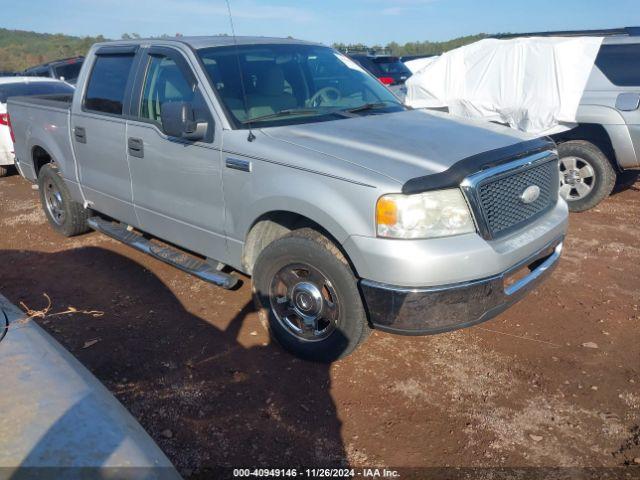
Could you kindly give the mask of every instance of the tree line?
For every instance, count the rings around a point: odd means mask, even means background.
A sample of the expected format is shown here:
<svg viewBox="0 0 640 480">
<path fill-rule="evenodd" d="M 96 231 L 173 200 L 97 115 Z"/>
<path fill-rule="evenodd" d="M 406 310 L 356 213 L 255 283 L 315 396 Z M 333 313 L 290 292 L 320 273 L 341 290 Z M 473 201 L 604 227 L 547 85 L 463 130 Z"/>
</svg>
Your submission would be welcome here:
<svg viewBox="0 0 640 480">
<path fill-rule="evenodd" d="M 107 40 L 101 35 L 90 37 L 78 37 L 59 34 L 50 34 L 0 28 L 0 71 L 19 72 L 29 67 L 54 60 L 86 54 L 92 44 Z M 380 45 L 346 44 L 338 43 L 333 46 L 342 51 L 383 51 L 391 55 L 435 55 L 479 40 L 487 36 L 483 34 L 462 37 L 442 42 L 419 41 L 402 44 L 392 42 L 384 46 Z M 137 33 L 124 33 L 121 38 L 125 39 L 140 38 Z"/>
<path fill-rule="evenodd" d="M 0 28 L 0 71 L 9 71 L 16 72 L 35 65 L 53 60 L 81 55 L 85 55 L 93 43 L 105 41 L 104 37 L 100 35 L 93 37 L 76 37 L 59 34 L 46 34 L 16 30 L 11 30 Z"/>
<path fill-rule="evenodd" d="M 455 38 L 451 40 L 439 42 L 425 41 L 418 41 L 401 44 L 395 42 L 391 42 L 385 45 L 367 45 L 360 43 L 352 44 L 338 43 L 334 43 L 333 47 L 340 51 L 348 53 L 357 51 L 376 52 L 397 56 L 420 55 L 439 55 L 447 51 L 487 38 L 487 34 L 478 34 Z"/>
</svg>

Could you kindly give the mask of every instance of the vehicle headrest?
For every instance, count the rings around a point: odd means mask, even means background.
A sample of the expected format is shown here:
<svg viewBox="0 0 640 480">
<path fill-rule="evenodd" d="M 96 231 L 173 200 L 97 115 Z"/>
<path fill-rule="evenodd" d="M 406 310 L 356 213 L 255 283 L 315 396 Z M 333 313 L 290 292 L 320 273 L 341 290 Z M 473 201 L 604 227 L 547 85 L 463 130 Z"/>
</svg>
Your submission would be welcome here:
<svg viewBox="0 0 640 480">
<path fill-rule="evenodd" d="M 165 83 L 164 91 L 160 93 L 163 95 L 163 100 L 184 99 L 189 99 L 191 95 L 191 89 L 177 66 L 165 67 L 160 76 L 159 81 Z"/>
<path fill-rule="evenodd" d="M 285 78 L 283 70 L 276 66 L 271 66 L 265 70 L 263 74 L 258 77 L 258 88 L 260 92 L 265 95 L 278 96 L 284 94 Z"/>
</svg>

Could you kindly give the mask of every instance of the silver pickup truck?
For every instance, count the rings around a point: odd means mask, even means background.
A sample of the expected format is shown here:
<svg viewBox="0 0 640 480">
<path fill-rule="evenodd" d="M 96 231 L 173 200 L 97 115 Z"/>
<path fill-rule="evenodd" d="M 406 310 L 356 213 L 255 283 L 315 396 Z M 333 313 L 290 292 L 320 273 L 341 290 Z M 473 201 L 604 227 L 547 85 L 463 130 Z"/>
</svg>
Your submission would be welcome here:
<svg viewBox="0 0 640 480">
<path fill-rule="evenodd" d="M 43 206 L 53 228 L 67 237 L 95 229 L 225 289 L 237 287 L 239 280 L 230 269 L 252 276 L 254 298 L 277 340 L 288 350 L 308 360 L 331 361 L 352 352 L 373 328 L 400 334 L 419 335 L 443 332 L 488 320 L 509 307 L 537 285 L 558 263 L 567 226 L 568 206 L 559 196 L 558 158 L 553 141 L 528 137 L 502 126 L 455 119 L 444 114 L 407 109 L 376 79 L 351 60 L 326 46 L 289 39 L 210 37 L 100 43 L 92 47 L 82 69 L 74 96 L 11 98 L 8 108 L 16 140 L 17 166 L 24 177 L 38 184 Z"/>
</svg>

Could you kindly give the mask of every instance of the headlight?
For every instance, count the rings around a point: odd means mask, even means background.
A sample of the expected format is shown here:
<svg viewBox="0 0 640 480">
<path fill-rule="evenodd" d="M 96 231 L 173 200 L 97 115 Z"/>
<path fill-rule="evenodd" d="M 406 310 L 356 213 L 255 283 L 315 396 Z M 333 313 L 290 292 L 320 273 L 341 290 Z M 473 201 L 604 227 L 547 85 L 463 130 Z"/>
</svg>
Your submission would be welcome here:
<svg viewBox="0 0 640 480">
<path fill-rule="evenodd" d="M 385 195 L 378 200 L 376 211 L 377 234 L 382 237 L 406 239 L 443 237 L 475 232 L 475 224 L 463 195 L 459 189 L 450 189 L 412 195 L 394 194 Z"/>
</svg>

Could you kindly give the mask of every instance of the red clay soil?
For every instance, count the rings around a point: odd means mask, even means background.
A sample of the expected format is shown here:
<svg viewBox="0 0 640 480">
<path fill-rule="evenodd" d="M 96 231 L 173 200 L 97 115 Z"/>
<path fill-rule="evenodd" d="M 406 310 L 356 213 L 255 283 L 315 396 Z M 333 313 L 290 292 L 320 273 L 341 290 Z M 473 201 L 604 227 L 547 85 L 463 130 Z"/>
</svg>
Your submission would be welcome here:
<svg viewBox="0 0 640 480">
<path fill-rule="evenodd" d="M 640 444 L 640 182 L 616 194 L 590 213 L 574 214 L 561 265 L 549 281 L 515 307 L 481 326 L 438 336 L 410 338 L 376 332 L 353 356 L 329 366 L 297 361 L 271 342 L 252 307 L 249 278 L 238 291 L 222 291 L 94 232 L 68 240 L 49 229 L 32 186 L 16 175 L 0 180 L 0 291 L 13 302 L 37 310 L 47 307 L 46 293 L 53 302 L 48 316 L 37 321 L 80 360 L 127 407 L 185 476 L 206 476 L 209 467 L 269 466 L 490 467 L 626 466 L 624 472 L 639 475 Z M 101 311 L 102 317 L 81 313 L 50 316 L 71 307 L 81 311 Z"/>
</svg>

